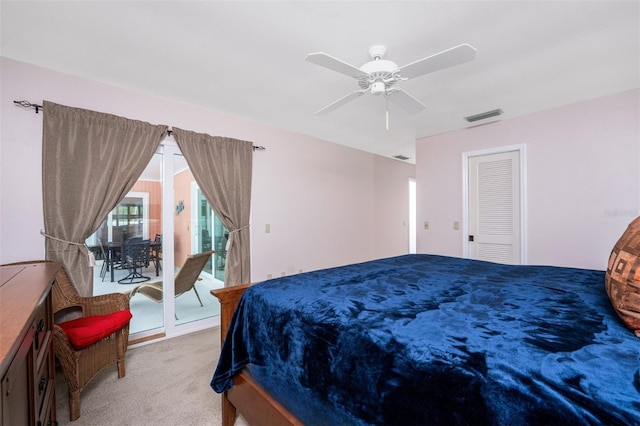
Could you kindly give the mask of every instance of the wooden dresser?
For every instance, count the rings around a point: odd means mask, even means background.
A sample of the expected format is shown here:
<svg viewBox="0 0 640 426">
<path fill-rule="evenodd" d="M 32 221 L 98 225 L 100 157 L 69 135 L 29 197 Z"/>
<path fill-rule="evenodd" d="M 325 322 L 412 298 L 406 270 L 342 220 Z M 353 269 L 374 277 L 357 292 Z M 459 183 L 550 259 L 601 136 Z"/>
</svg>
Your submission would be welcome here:
<svg viewBox="0 0 640 426">
<path fill-rule="evenodd" d="M 5 426 L 36 425 L 56 425 L 53 337 L 52 286 L 59 268 L 57 264 L 49 262 L 36 262 L 27 264 L 0 266 L 0 375 L 2 379 L 0 386 L 2 399 L 0 406 L 0 425 Z"/>
</svg>

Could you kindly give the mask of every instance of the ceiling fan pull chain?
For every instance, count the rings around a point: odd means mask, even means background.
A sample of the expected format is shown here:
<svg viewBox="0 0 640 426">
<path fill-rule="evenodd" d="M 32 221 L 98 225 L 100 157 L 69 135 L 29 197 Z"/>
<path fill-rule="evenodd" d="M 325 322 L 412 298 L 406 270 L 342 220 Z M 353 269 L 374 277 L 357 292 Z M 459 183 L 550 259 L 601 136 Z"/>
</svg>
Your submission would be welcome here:
<svg viewBox="0 0 640 426">
<path fill-rule="evenodd" d="M 386 129 L 388 132 L 389 128 L 389 119 L 388 102 L 388 97 L 385 96 L 386 108 Z"/>
</svg>

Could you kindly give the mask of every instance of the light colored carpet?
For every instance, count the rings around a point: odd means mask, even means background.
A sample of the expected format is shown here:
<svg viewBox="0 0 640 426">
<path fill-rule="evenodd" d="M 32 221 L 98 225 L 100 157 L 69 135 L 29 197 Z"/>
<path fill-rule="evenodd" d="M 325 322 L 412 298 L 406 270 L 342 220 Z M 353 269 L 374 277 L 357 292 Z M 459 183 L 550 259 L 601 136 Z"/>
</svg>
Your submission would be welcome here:
<svg viewBox="0 0 640 426">
<path fill-rule="evenodd" d="M 221 397 L 210 388 L 209 384 L 216 366 L 220 350 L 220 332 L 218 327 L 130 349 L 126 352 L 126 377 L 118 379 L 115 365 L 106 369 L 95 378 L 81 394 L 81 418 L 71 423 L 69 418 L 67 387 L 61 370 L 56 370 L 56 403 L 58 424 L 75 426 L 94 425 L 221 425 Z M 236 425 L 247 425 L 241 417 L 236 420 Z"/>
</svg>

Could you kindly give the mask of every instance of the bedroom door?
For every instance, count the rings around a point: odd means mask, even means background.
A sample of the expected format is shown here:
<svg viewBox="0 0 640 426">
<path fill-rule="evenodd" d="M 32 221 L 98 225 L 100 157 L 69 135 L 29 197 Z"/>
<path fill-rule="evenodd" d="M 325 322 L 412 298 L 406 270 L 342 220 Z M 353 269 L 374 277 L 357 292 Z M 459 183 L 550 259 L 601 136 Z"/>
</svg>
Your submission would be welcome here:
<svg viewBox="0 0 640 426">
<path fill-rule="evenodd" d="M 521 157 L 523 154 L 521 149 L 512 149 L 507 151 L 474 155 L 469 155 L 467 159 L 468 181 L 467 207 L 468 227 L 466 234 L 467 254 L 469 258 L 512 264 L 523 264 L 522 249 L 522 183 Z"/>
</svg>

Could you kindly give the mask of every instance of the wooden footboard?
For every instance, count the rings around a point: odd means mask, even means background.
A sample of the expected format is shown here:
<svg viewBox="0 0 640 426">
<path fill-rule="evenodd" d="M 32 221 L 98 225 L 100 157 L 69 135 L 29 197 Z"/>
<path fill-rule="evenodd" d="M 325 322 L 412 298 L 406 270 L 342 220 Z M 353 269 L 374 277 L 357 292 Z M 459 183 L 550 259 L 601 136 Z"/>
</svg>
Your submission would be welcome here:
<svg viewBox="0 0 640 426">
<path fill-rule="evenodd" d="M 230 390 L 222 394 L 222 426 L 233 426 L 238 411 L 250 424 L 291 425 L 303 425 L 297 419 L 255 382 L 247 372 L 243 371 L 235 376 L 233 380 L 234 385 Z M 211 294 L 219 299 L 221 306 L 221 344 L 224 340 L 232 317 L 236 307 L 245 290 L 251 285 L 249 284 L 212 290 Z"/>
</svg>

